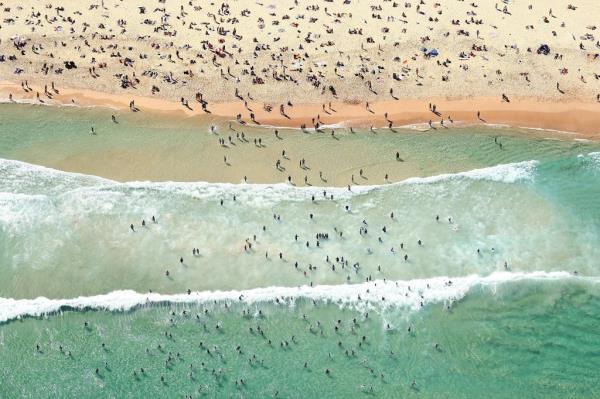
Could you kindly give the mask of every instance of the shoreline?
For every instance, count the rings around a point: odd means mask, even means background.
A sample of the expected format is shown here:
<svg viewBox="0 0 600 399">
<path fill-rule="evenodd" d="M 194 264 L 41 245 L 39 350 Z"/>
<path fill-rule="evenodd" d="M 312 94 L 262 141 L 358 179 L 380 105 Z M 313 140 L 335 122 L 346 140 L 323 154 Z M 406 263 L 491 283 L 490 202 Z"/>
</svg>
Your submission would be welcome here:
<svg viewBox="0 0 600 399">
<path fill-rule="evenodd" d="M 299 128 L 304 124 L 309 129 L 313 128 L 313 120 L 320 119 L 322 129 L 336 126 L 342 128 L 387 128 L 391 120 L 393 128 L 413 128 L 421 124 L 428 131 L 430 120 L 434 128 L 440 128 L 440 122 L 443 117 L 446 127 L 459 127 L 482 125 L 490 127 L 499 126 L 506 128 L 544 130 L 564 134 L 575 134 L 579 138 L 600 141 L 600 104 L 592 102 L 567 102 L 563 103 L 524 98 L 511 99 L 510 103 L 502 102 L 499 98 L 479 97 L 470 99 L 458 98 L 434 98 L 430 101 L 407 99 L 372 102 L 366 109 L 366 103 L 356 104 L 333 102 L 324 111 L 323 104 L 297 104 L 285 107 L 286 116 L 281 115 L 276 105 L 271 112 L 264 111 L 262 103 L 248 102 L 248 110 L 242 101 L 233 102 L 209 103 L 207 107 L 210 113 L 205 113 L 198 102 L 191 104 L 189 109 L 178 103 L 162 99 L 139 96 L 129 96 L 79 89 L 59 88 L 59 94 L 53 95 L 51 99 L 43 93 L 44 89 L 35 85 L 30 85 L 32 91 L 25 93 L 19 84 L 0 80 L 0 101 L 10 102 L 9 94 L 13 95 L 12 102 L 56 106 L 76 106 L 109 108 L 121 111 L 128 110 L 130 101 L 135 101 L 135 105 L 140 111 L 189 117 L 207 115 L 229 119 L 235 122 L 239 113 L 246 126 L 272 129 Z M 440 117 L 429 110 L 429 104 L 436 104 Z M 251 122 L 249 108 L 254 114 L 258 124 Z M 40 93 L 40 100 L 36 100 L 36 93 Z M 455 122 L 449 123 L 448 116 Z M 476 117 L 479 111 L 482 118 Z"/>
</svg>

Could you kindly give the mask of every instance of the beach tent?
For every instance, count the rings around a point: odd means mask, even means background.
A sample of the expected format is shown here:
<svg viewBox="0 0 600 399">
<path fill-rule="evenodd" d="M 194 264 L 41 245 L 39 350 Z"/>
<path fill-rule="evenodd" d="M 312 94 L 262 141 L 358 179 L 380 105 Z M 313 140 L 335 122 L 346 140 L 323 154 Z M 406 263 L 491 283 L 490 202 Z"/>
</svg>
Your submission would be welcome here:
<svg viewBox="0 0 600 399">
<path fill-rule="evenodd" d="M 439 55 L 439 54 L 438 50 L 434 48 L 433 49 L 421 48 L 422 51 L 426 57 L 435 57 Z"/>
</svg>

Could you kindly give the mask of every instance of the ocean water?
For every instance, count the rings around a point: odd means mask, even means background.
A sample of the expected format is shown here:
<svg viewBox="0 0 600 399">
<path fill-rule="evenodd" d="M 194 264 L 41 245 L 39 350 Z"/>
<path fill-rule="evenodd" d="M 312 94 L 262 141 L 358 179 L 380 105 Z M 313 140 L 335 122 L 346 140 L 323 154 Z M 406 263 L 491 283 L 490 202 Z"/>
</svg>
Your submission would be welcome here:
<svg viewBox="0 0 600 399">
<path fill-rule="evenodd" d="M 284 299 L 246 303 L 230 300 L 197 304 L 169 304 L 143 305 L 125 312 L 64 309 L 47 317 L 26 318 L 3 325 L 0 331 L 0 349 L 2 356 L 0 392 L 3 397 L 185 397 L 287 397 L 291 398 L 346 397 L 443 397 L 472 398 L 476 397 L 591 398 L 599 396 L 600 338 L 596 323 L 600 315 L 599 280 L 559 276 L 545 279 L 527 278 L 506 283 L 476 284 L 462 296 L 427 303 L 419 310 L 407 309 L 400 304 L 383 308 L 380 301 L 367 306 L 355 303 L 340 304 L 326 300 Z"/>
<path fill-rule="evenodd" d="M 173 182 L 183 175 L 194 181 L 193 162 L 168 172 L 169 155 L 208 148 L 214 140 L 207 123 L 226 131 L 227 121 L 181 120 L 175 124 L 164 118 L 118 115 L 119 124 L 111 124 L 109 111 L 9 106 L 0 109 L 0 397 L 270 397 L 598 397 L 600 334 L 595 330 L 600 313 L 600 145 L 543 132 L 531 133 L 485 128 L 470 128 L 431 132 L 338 132 L 338 139 L 290 131 L 282 133 L 290 155 L 336 171 L 338 183 L 353 172 L 361 183 L 350 187 L 288 185 L 276 174 L 263 174 L 266 183 Z M 389 184 L 359 177 L 353 166 L 359 159 L 368 176 L 391 168 L 396 178 Z M 280 145 L 269 130 L 247 129 L 249 137 L 263 137 L 267 147 Z M 241 153 L 260 168 L 263 149 L 229 149 Z M 405 162 L 383 160 L 401 146 Z M 98 129 L 97 146 L 90 146 L 89 124 Z M 150 173 L 130 180 L 148 163 Z M 115 173 L 131 163 L 129 173 Z M 128 155 L 120 161 L 115 152 Z"/>
</svg>

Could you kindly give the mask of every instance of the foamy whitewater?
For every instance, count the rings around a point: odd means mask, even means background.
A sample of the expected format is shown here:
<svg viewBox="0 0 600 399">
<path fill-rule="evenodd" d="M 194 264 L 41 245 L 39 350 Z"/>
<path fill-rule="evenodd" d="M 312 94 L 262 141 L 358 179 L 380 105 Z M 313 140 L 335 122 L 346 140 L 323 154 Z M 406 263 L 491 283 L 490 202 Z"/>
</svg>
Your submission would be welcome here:
<svg viewBox="0 0 600 399">
<path fill-rule="evenodd" d="M 593 259 L 600 258 L 600 249 L 593 244 L 598 231 L 595 215 L 598 209 L 589 183 L 598 177 L 593 154 L 564 159 L 571 165 L 563 170 L 560 163 L 531 160 L 456 173 L 409 179 L 384 186 L 323 187 L 297 187 L 284 184 L 246 184 L 118 182 L 92 176 L 64 172 L 11 160 L 0 160 L 0 271 L 5 276 L 0 282 L 2 297 L 21 299 L 43 296 L 55 299 L 98 295 L 125 289 L 173 294 L 187 291 L 246 290 L 268 286 L 287 287 L 348 284 L 352 286 L 371 280 L 407 281 L 448 276 L 459 278 L 474 275 L 485 276 L 508 269 L 517 273 L 575 271 L 592 277 L 600 267 Z M 587 186 L 564 190 L 576 181 L 570 173 L 575 168 L 586 172 Z M 540 235 L 539 221 L 544 219 L 547 229 Z M 189 256 L 192 248 L 198 248 L 200 253 Z"/>
<path fill-rule="evenodd" d="M 384 309 L 388 307 L 403 308 L 414 311 L 418 310 L 427 304 L 460 301 L 473 287 L 480 286 L 493 290 L 497 285 L 526 280 L 567 280 L 572 279 L 594 284 L 600 283 L 600 278 L 584 277 L 575 276 L 567 272 L 544 272 L 522 273 L 497 272 L 485 277 L 474 275 L 456 278 L 444 277 L 406 281 L 385 281 L 379 280 L 367 283 L 350 285 L 346 284 L 336 285 L 289 287 L 272 287 L 238 291 L 225 291 L 193 292 L 189 294 L 163 295 L 156 293 L 143 294 L 128 290 L 117 291 L 102 295 L 69 299 L 55 299 L 41 298 L 20 300 L 0 298 L 0 323 L 26 316 L 40 316 L 47 315 L 63 310 L 94 310 L 127 311 L 142 305 L 173 303 L 204 304 L 202 303 L 236 301 L 247 304 L 253 304 L 261 302 L 276 302 L 280 304 L 290 304 L 299 299 L 304 299 L 335 303 L 339 305 Z"/>
<path fill-rule="evenodd" d="M 320 196 L 324 191 L 341 199 L 347 199 L 354 195 L 367 193 L 374 190 L 403 185 L 428 184 L 458 179 L 484 180 L 505 183 L 512 183 L 533 178 L 537 161 L 527 161 L 484 168 L 452 174 L 444 174 L 428 177 L 417 177 L 386 185 L 370 185 L 354 186 L 350 189 L 335 187 L 298 187 L 283 183 L 275 184 L 252 184 L 168 182 L 133 182 L 121 183 L 93 176 L 61 171 L 14 160 L 0 159 L 0 175 L 2 179 L 0 187 L 3 193 L 28 192 L 35 189 L 49 190 L 49 193 L 60 193 L 70 189 L 105 189 L 113 187 L 140 189 L 167 190 L 176 193 L 186 193 L 197 198 L 217 197 L 225 194 L 236 195 L 249 200 L 258 196 L 269 205 L 278 200 L 304 200 L 312 195 Z M 34 187 L 27 186 L 34 183 Z"/>
</svg>

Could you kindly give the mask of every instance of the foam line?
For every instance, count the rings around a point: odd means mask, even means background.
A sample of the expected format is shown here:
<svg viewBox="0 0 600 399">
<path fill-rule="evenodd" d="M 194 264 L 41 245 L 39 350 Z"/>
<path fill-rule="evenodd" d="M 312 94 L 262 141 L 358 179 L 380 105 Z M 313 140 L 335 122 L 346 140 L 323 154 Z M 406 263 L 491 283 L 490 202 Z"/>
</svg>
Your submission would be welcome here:
<svg viewBox="0 0 600 399">
<path fill-rule="evenodd" d="M 324 190 L 338 198 L 348 198 L 357 194 L 363 194 L 374 190 L 405 185 L 430 184 L 460 179 L 483 180 L 505 183 L 511 183 L 533 179 L 538 162 L 534 160 L 499 165 L 462 172 L 437 175 L 428 177 L 415 177 L 387 185 L 352 186 L 350 191 L 343 187 L 296 187 L 285 183 L 271 184 L 242 184 L 195 182 L 146 182 L 136 181 L 121 183 L 95 176 L 66 172 L 13 160 L 0 159 L 0 192 L 45 194 L 36 189 L 44 182 L 49 193 L 62 193 L 84 187 L 88 189 L 117 189 L 121 188 L 146 189 L 187 193 L 200 197 L 218 196 L 224 194 L 248 194 L 253 196 L 260 194 L 265 197 L 305 200 L 313 195 L 317 198 L 321 197 Z"/>
<path fill-rule="evenodd" d="M 0 298 L 0 322 L 5 322 L 27 316 L 40 316 L 55 313 L 63 309 L 125 311 L 144 305 L 167 303 L 201 304 L 216 301 L 238 301 L 248 304 L 280 301 L 280 303 L 292 303 L 298 299 L 303 299 L 334 302 L 343 305 L 374 305 L 386 307 L 393 306 L 414 311 L 421 308 L 421 304 L 442 303 L 461 299 L 474 287 L 478 286 L 495 288 L 499 285 L 512 282 L 527 280 L 547 281 L 552 280 L 583 280 L 596 284 L 600 283 L 600 277 L 578 277 L 567 272 L 537 272 L 523 273 L 497 272 L 487 276 L 472 275 L 458 278 L 442 277 L 404 281 L 376 281 L 359 284 L 327 285 L 291 287 L 275 287 L 261 288 L 239 291 L 205 291 L 182 294 L 166 295 L 155 293 L 144 294 L 129 290 L 114 291 L 107 294 L 69 299 L 50 299 L 43 297 L 32 299 L 24 299 Z"/>
</svg>

